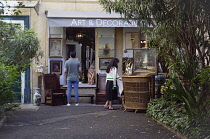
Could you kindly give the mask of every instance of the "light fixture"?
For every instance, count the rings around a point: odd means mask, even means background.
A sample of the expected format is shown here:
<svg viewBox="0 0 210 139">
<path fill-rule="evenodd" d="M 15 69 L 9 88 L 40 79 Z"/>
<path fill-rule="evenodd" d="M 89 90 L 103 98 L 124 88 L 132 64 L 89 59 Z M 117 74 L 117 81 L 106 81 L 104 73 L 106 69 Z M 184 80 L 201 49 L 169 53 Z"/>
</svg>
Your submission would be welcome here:
<svg viewBox="0 0 210 139">
<path fill-rule="evenodd" d="M 142 43 L 146 43 L 146 41 L 144 40 L 139 41 Z"/>
<path fill-rule="evenodd" d="M 81 37 L 82 39 L 83 35 L 81 32 L 76 34 L 76 38 L 80 39 Z"/>
</svg>

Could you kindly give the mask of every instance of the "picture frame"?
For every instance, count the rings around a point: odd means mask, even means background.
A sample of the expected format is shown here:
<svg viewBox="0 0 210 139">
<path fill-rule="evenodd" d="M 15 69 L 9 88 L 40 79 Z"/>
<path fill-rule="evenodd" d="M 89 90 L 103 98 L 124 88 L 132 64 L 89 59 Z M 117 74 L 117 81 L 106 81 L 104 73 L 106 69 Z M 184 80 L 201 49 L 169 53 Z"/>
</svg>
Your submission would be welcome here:
<svg viewBox="0 0 210 139">
<path fill-rule="evenodd" d="M 157 72 L 157 54 L 155 50 L 151 49 L 150 50 L 146 49 L 141 49 L 143 50 L 134 50 L 134 66 L 133 70 L 134 74 L 146 73 L 151 74 L 156 74 Z"/>
<path fill-rule="evenodd" d="M 53 73 L 61 75 L 62 73 L 62 61 L 50 61 L 50 73 Z"/>
<path fill-rule="evenodd" d="M 99 69 L 102 70 L 106 70 L 109 64 L 113 58 L 99 58 Z"/>
<path fill-rule="evenodd" d="M 62 38 L 50 38 L 49 41 L 49 57 L 62 57 Z"/>
<path fill-rule="evenodd" d="M 138 32 L 128 32 L 126 33 L 125 34 L 125 48 L 128 50 L 133 49 L 140 48 L 140 42 L 139 44 L 140 40 L 140 37 Z"/>
<path fill-rule="evenodd" d="M 125 75 L 131 75 L 133 71 L 132 72 L 133 62 L 133 58 L 125 57 L 123 58 L 122 59 L 122 74 Z"/>
<path fill-rule="evenodd" d="M 98 50 L 98 57 L 101 58 L 111 58 L 115 56 L 115 36 L 113 34 L 115 33 L 115 29 L 113 28 L 101 28 L 99 29 L 98 38 L 99 42 L 97 43 L 99 43 Z"/>
</svg>

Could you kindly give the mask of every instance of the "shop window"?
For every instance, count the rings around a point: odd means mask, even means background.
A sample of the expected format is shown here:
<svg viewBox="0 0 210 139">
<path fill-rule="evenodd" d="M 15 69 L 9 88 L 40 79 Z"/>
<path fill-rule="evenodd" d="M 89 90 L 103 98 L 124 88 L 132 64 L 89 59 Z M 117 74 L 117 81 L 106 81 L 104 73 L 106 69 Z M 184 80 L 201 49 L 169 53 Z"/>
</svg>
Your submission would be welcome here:
<svg viewBox="0 0 210 139">
<path fill-rule="evenodd" d="M 125 47 L 128 51 L 130 48 L 130 50 L 134 49 L 143 48 L 147 48 L 147 44 L 146 43 L 147 37 L 144 33 L 138 32 L 126 32 L 125 35 Z"/>
<path fill-rule="evenodd" d="M 115 55 L 115 28 L 99 28 L 98 32 L 99 42 L 98 53 L 98 57 L 102 58 L 106 58 L 111 57 L 112 59 Z"/>
</svg>

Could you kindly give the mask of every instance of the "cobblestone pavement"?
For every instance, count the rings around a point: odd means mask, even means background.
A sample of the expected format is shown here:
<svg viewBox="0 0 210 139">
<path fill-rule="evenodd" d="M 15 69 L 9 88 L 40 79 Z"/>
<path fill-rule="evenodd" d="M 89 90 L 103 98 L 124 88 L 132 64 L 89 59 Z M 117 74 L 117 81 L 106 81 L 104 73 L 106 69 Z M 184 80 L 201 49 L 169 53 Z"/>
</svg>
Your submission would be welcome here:
<svg viewBox="0 0 210 139">
<path fill-rule="evenodd" d="M 139 111 L 135 114 L 133 110 L 121 111 L 119 105 L 113 105 L 117 110 L 112 110 L 104 109 L 102 105 L 82 104 L 78 106 L 47 106 L 42 104 L 41 106 L 34 106 L 30 104 L 21 105 L 22 109 L 7 114 L 7 121 L 4 125 L 0 130 L 0 139 L 177 139 L 178 137 L 170 131 L 154 121 L 148 116 L 143 112 Z"/>
</svg>

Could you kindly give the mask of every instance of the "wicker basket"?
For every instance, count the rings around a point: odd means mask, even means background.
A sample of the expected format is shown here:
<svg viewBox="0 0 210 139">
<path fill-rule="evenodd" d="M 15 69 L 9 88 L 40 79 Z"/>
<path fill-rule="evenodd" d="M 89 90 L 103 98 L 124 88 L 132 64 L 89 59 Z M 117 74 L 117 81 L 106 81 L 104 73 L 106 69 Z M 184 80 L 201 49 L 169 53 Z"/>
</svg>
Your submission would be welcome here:
<svg viewBox="0 0 210 139">
<path fill-rule="evenodd" d="M 129 109 L 136 109 L 134 110 L 143 109 L 147 109 L 147 103 L 149 102 L 152 95 L 153 89 L 152 87 L 154 86 L 153 83 L 153 76 L 123 76 L 123 80 L 124 96 L 124 106 L 122 106 L 126 109 L 124 110 Z"/>
</svg>

